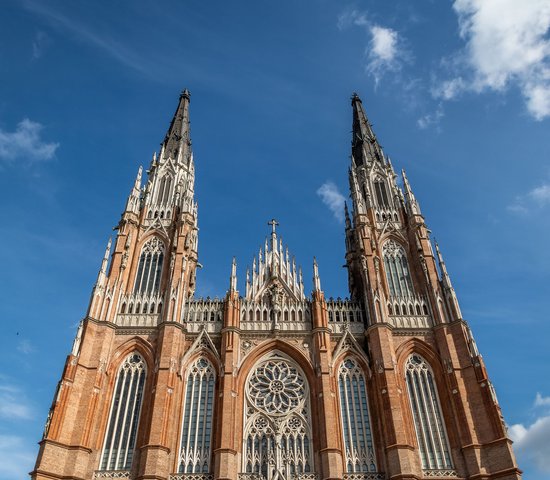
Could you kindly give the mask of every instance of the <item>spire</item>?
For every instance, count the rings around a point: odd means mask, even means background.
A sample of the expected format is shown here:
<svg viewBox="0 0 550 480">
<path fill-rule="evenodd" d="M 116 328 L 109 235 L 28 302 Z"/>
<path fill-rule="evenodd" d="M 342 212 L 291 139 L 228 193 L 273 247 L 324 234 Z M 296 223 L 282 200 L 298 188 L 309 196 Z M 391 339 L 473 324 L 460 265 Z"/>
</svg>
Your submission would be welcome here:
<svg viewBox="0 0 550 480">
<path fill-rule="evenodd" d="M 346 230 L 351 228 L 351 222 L 347 205 L 347 202 L 344 202 L 345 220 Z"/>
<path fill-rule="evenodd" d="M 353 93 L 351 101 L 353 109 L 352 152 L 353 160 L 357 166 L 377 161 L 384 165 L 384 155 L 366 115 L 362 102 L 357 93 Z"/>
<path fill-rule="evenodd" d="M 407 177 L 404 168 L 402 174 L 405 192 L 405 196 L 409 210 L 412 215 L 421 215 L 420 207 L 413 193 Z"/>
<path fill-rule="evenodd" d="M 237 266 L 236 263 L 236 259 L 237 258 L 233 257 L 230 281 L 230 291 L 233 292 L 237 291 L 237 275 L 236 270 Z M 248 271 L 247 273 L 247 278 L 248 276 Z"/>
<path fill-rule="evenodd" d="M 434 240 L 436 251 L 437 256 L 440 269 L 442 278 L 442 283 L 444 288 L 449 289 L 453 289 L 450 278 L 447 271 L 446 266 L 439 248 L 438 242 Z"/>
<path fill-rule="evenodd" d="M 140 198 L 142 175 L 142 170 L 143 172 L 142 166 L 140 166 L 137 173 L 135 181 L 127 201 L 125 211 L 134 213 L 139 214 L 140 202 Z"/>
<path fill-rule="evenodd" d="M 104 286 L 107 274 L 107 268 L 109 260 L 111 247 L 112 243 L 112 238 L 109 238 L 102 261 L 100 270 L 97 277 L 96 286 Z"/>
<path fill-rule="evenodd" d="M 190 163 L 192 158 L 191 151 L 190 125 L 189 116 L 190 92 L 185 88 L 180 95 L 179 103 L 161 147 L 160 161 L 162 162 L 169 157 L 178 162 Z"/>
<path fill-rule="evenodd" d="M 321 290 L 321 284 L 318 269 L 318 265 L 315 257 L 314 256 L 313 263 L 313 281 L 314 291 L 320 292 Z"/>
</svg>

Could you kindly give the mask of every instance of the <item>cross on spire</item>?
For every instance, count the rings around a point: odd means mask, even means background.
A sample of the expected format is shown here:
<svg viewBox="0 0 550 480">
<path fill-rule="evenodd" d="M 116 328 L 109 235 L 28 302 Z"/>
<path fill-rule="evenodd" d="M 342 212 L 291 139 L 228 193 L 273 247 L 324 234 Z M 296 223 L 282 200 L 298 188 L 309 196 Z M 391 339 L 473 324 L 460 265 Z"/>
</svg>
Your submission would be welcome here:
<svg viewBox="0 0 550 480">
<path fill-rule="evenodd" d="M 276 226 L 280 225 L 279 224 L 279 222 L 275 221 L 277 220 L 273 218 L 268 222 L 267 223 L 267 224 L 272 226 L 272 234 L 275 234 L 276 232 Z"/>
</svg>

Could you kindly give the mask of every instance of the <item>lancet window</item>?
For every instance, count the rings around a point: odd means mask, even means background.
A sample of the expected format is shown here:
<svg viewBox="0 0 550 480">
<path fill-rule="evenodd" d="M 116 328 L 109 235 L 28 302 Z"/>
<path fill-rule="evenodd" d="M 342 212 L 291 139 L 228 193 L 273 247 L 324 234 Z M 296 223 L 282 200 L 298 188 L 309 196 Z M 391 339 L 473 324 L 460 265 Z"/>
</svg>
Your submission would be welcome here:
<svg viewBox="0 0 550 480">
<path fill-rule="evenodd" d="M 309 389 L 307 381 L 303 373 L 295 363 L 278 352 L 274 352 L 255 366 L 249 374 L 246 384 L 246 396 L 244 418 L 243 472 L 260 475 L 266 480 L 277 478 L 291 478 L 302 474 L 313 473 L 312 438 L 311 427 Z"/>
<path fill-rule="evenodd" d="M 192 364 L 188 372 L 184 405 L 180 452 L 178 463 L 178 473 L 210 473 L 212 424 L 216 375 L 214 368 L 209 361 L 201 357 Z"/>
<path fill-rule="evenodd" d="M 133 458 L 143 396 L 146 373 L 146 364 L 140 353 L 134 352 L 125 359 L 118 372 L 115 384 L 115 389 L 110 411 L 106 437 L 105 438 L 100 468 L 102 470 L 130 470 Z"/>
<path fill-rule="evenodd" d="M 381 179 L 379 179 L 374 181 L 374 188 L 378 207 L 390 207 L 385 182 Z"/>
<path fill-rule="evenodd" d="M 384 263 L 389 291 L 392 296 L 406 297 L 413 295 L 413 288 L 406 255 L 403 247 L 393 240 L 390 240 L 384 244 L 383 251 Z"/>
<path fill-rule="evenodd" d="M 377 472 L 369 415 L 367 394 L 364 374 L 356 361 L 348 357 L 340 366 L 338 376 L 340 407 L 343 430 L 346 469 L 347 473 L 364 472 Z"/>
<path fill-rule="evenodd" d="M 134 293 L 146 294 L 155 293 L 159 291 L 163 263 L 164 255 L 164 245 L 158 237 L 154 237 L 146 243 L 143 248 L 140 256 L 134 288 Z"/>
<path fill-rule="evenodd" d="M 165 205 L 169 202 L 172 184 L 172 178 L 168 173 L 161 178 L 158 189 L 157 194 L 157 204 L 161 205 Z"/>
<path fill-rule="evenodd" d="M 414 422 L 419 450 L 423 469 L 428 470 L 453 468 L 448 441 L 442 417 L 440 404 L 432 371 L 429 365 L 421 356 L 414 354 L 408 360 L 406 364 L 406 381 Z"/>
</svg>

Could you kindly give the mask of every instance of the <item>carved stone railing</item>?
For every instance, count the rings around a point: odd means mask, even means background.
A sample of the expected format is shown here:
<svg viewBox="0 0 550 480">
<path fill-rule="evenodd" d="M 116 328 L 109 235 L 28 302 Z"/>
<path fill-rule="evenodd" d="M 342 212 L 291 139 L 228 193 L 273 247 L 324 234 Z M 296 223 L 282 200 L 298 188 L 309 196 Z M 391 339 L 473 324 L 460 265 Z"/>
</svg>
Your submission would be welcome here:
<svg viewBox="0 0 550 480">
<path fill-rule="evenodd" d="M 241 329 L 251 331 L 269 331 L 273 330 L 290 331 L 311 330 L 311 314 L 310 305 L 308 301 L 298 302 L 287 302 L 281 305 L 277 313 L 270 303 L 264 302 L 247 301 L 243 299 L 241 306 Z"/>
<path fill-rule="evenodd" d="M 289 480 L 318 480 L 319 476 L 315 473 L 302 473 L 300 474 L 292 474 L 289 478 Z M 238 480 L 265 480 L 265 478 L 262 474 L 254 473 L 238 473 Z"/>
<path fill-rule="evenodd" d="M 98 479 L 130 479 L 130 471 L 122 470 L 102 470 L 98 471 L 95 471 L 93 475 L 93 480 Z"/>
<path fill-rule="evenodd" d="M 162 310 L 162 295 L 158 293 L 132 293 L 121 295 L 119 303 L 119 314 L 149 314 L 160 313 Z"/>
<path fill-rule="evenodd" d="M 126 327 L 156 327 L 158 324 L 161 316 L 158 312 L 154 314 L 117 314 L 115 318 L 115 324 L 119 326 Z"/>
<path fill-rule="evenodd" d="M 343 480 L 385 480 L 387 476 L 383 473 L 375 472 L 364 472 L 362 473 L 344 473 Z"/>
<path fill-rule="evenodd" d="M 208 297 L 203 299 L 194 299 L 188 302 L 184 308 L 183 320 L 187 327 L 188 332 L 193 333 L 197 333 L 204 329 L 210 333 L 215 333 L 221 331 L 223 320 L 223 301 L 217 298 L 211 299 Z"/>
<path fill-rule="evenodd" d="M 175 474 L 170 474 L 167 480 L 213 480 L 214 476 L 210 473 L 179 473 Z"/>
<path fill-rule="evenodd" d="M 364 314 L 360 304 L 346 299 L 343 300 L 339 298 L 335 299 L 330 298 L 327 302 L 328 323 L 334 334 L 335 333 L 343 333 L 347 327 L 352 333 L 362 333 L 364 329 Z"/>
<path fill-rule="evenodd" d="M 452 478 L 458 478 L 458 474 L 455 470 L 449 469 L 424 469 L 423 474 L 424 478 L 435 478 L 439 479 Z"/>
<path fill-rule="evenodd" d="M 389 207 L 375 207 L 375 216 L 378 228 L 382 228 L 388 220 L 394 224 L 400 224 L 400 219 L 399 214 L 396 209 Z"/>
<path fill-rule="evenodd" d="M 397 328 L 430 328 L 432 324 L 428 301 L 424 295 L 410 295 L 408 296 L 393 296 L 389 297 L 387 306 L 388 308 L 390 323 Z"/>
</svg>

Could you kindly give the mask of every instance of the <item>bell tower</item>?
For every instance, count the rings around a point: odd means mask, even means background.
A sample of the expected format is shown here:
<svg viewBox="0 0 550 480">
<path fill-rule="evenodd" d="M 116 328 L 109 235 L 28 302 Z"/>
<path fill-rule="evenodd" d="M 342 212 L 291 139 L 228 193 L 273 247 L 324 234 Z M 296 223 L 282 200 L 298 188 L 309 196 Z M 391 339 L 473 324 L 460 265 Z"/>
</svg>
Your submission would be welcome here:
<svg viewBox="0 0 550 480">
<path fill-rule="evenodd" d="M 482 478 L 520 478 L 497 399 L 467 322 L 462 316 L 458 301 L 438 245 L 435 256 L 429 231 L 404 169 L 401 187 L 389 157 L 385 155 L 374 133 L 358 95 L 354 94 L 351 100 L 353 111 L 353 131 L 349 177 L 352 211 L 346 210 L 346 260 L 351 298 L 364 304 L 366 345 L 374 370 L 374 393 L 383 413 L 382 443 L 386 455 L 383 462 L 388 477 L 411 478 L 453 478 L 467 474 L 469 479 L 482 472 Z"/>
</svg>

